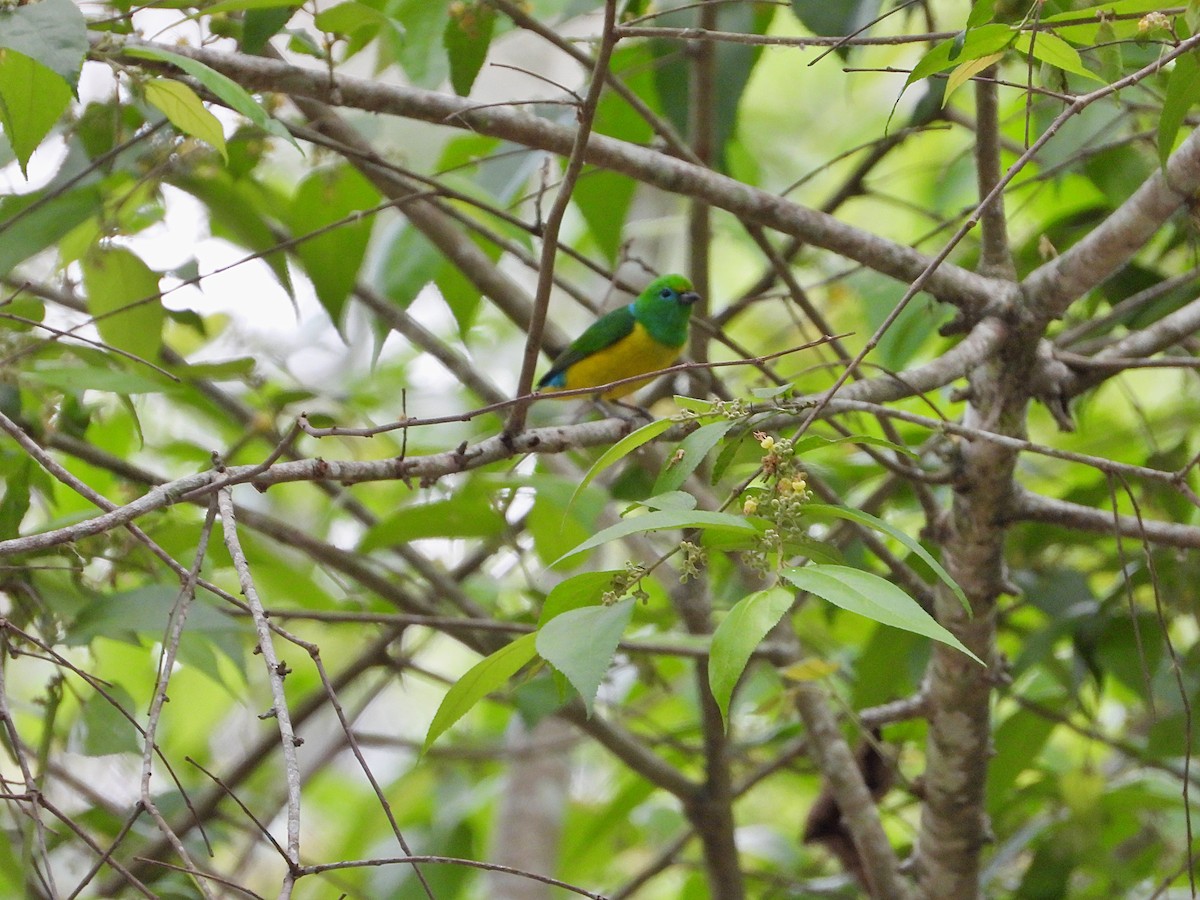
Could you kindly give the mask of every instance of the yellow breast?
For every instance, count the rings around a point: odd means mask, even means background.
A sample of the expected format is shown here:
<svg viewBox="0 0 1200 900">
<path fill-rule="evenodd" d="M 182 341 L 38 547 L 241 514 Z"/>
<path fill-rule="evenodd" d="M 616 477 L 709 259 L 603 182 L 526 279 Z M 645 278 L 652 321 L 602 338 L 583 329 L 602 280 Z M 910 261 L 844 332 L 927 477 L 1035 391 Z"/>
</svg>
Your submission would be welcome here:
<svg viewBox="0 0 1200 900">
<path fill-rule="evenodd" d="M 654 340 L 640 323 L 635 322 L 632 332 L 614 344 L 571 366 L 565 373 L 566 379 L 565 389 L 585 388 L 599 385 L 668 367 L 678 359 L 682 348 L 664 345 Z M 628 395 L 653 379 L 649 378 L 619 386 L 603 393 L 603 399 L 615 399 Z"/>
</svg>

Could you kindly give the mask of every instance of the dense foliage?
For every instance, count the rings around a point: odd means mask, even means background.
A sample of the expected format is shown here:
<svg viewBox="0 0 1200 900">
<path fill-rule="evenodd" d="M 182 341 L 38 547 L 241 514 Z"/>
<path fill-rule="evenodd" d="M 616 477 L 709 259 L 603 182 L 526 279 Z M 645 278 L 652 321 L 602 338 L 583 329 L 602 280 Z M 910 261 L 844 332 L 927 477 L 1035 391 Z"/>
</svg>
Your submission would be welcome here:
<svg viewBox="0 0 1200 900">
<path fill-rule="evenodd" d="M 1196 896 L 1193 757 L 1200 690 L 1197 333 L 1200 328 L 1195 226 L 1200 140 L 1190 129 L 1200 89 L 1200 8 L 1146 0 L 671 2 L 580 0 L 221 0 L 215 3 L 40 0 L 0 7 L 0 894 L 46 897 L 732 898 L 755 897 L 1091 898 Z M 663 272 L 687 272 L 701 294 L 685 363 L 636 396 L 648 411 L 527 397 L 536 377 L 579 329 Z"/>
</svg>

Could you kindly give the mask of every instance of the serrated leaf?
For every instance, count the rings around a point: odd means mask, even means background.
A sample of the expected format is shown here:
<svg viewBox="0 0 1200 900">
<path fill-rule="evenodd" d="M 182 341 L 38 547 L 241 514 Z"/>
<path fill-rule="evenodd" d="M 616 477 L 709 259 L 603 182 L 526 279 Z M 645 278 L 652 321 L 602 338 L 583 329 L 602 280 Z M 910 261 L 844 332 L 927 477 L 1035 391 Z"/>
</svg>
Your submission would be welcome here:
<svg viewBox="0 0 1200 900">
<path fill-rule="evenodd" d="M 159 277 L 135 254 L 125 248 L 96 245 L 82 260 L 83 283 L 87 294 L 87 306 L 103 341 L 150 363 L 156 361 L 162 344 L 163 309 L 159 295 Z"/>
<path fill-rule="evenodd" d="M 971 607 L 962 590 L 936 559 L 915 539 L 881 519 L 860 510 L 823 504 L 806 504 L 805 509 L 806 514 L 818 516 L 825 515 L 853 521 L 889 535 L 922 559 L 956 596 L 968 616 L 972 615 Z"/>
<path fill-rule="evenodd" d="M 505 526 L 504 517 L 493 508 L 485 495 L 477 493 L 465 493 L 450 499 L 405 506 L 372 526 L 363 537 L 358 550 L 365 552 L 424 538 L 438 537 L 447 538 L 493 537 L 501 533 Z"/>
<path fill-rule="evenodd" d="M 591 482 L 601 472 L 633 451 L 667 431 L 674 423 L 667 418 L 653 421 L 629 434 L 608 448 L 587 471 L 571 498 L 567 506 L 572 505 L 577 497 Z"/>
<path fill-rule="evenodd" d="M 609 668 L 621 637 L 631 618 L 635 601 L 629 598 L 611 605 L 587 607 L 568 611 L 554 617 L 536 633 L 536 646 L 538 654 L 566 677 L 580 695 L 590 716 L 599 686 Z"/>
<path fill-rule="evenodd" d="M 660 473 L 652 490 L 656 494 L 677 490 L 696 469 L 707 455 L 738 422 L 732 419 L 722 419 L 700 427 L 687 436 L 680 444 L 678 450 L 668 455 L 668 463 Z"/>
<path fill-rule="evenodd" d="M 738 532 L 753 533 L 756 529 L 742 517 L 729 514 L 696 510 L 662 510 L 631 517 L 602 530 L 563 555 L 551 565 L 557 565 L 573 556 L 608 542 L 636 534 L 668 529 L 686 529 L 691 528 Z"/>
<path fill-rule="evenodd" d="M 728 708 L 734 690 L 754 650 L 789 610 L 794 600 L 792 592 L 777 586 L 766 590 L 757 591 L 743 598 L 733 606 L 714 632 L 709 656 L 708 671 L 709 686 L 725 720 L 728 721 Z"/>
<path fill-rule="evenodd" d="M 34 60 L 54 73 L 72 89 L 77 84 L 82 65 L 88 49 L 87 27 L 81 11 L 71 0 L 41 0 L 35 3 L 25 3 L 0 12 L 0 47 L 16 51 Z"/>
<path fill-rule="evenodd" d="M 900 588 L 875 574 L 844 566 L 814 564 L 803 567 L 784 569 L 780 574 L 797 587 L 822 598 L 841 608 L 881 623 L 931 638 L 959 650 L 983 666 L 983 662 Z"/>
<path fill-rule="evenodd" d="M 172 124 L 182 132 L 205 142 L 217 149 L 224 160 L 229 161 L 223 130 L 217 117 L 205 107 L 200 99 L 191 88 L 181 82 L 163 78 L 150 81 L 144 85 L 146 100 L 160 110 Z"/>
<path fill-rule="evenodd" d="M 71 88 L 62 77 L 35 59 L 11 49 L 0 48 L 0 123 L 16 156 L 23 174 L 28 176 L 26 166 L 33 153 L 69 105 L 71 98 Z"/>
<path fill-rule="evenodd" d="M 443 44 L 448 54 L 451 82 L 456 93 L 461 96 L 468 95 L 475 80 L 485 61 L 494 30 L 496 14 L 492 6 L 479 2 L 463 2 L 451 6 L 450 15 L 443 33 Z"/>
<path fill-rule="evenodd" d="M 266 111 L 245 89 L 228 77 L 191 58 L 156 47 L 143 45 L 125 46 L 123 52 L 132 57 L 170 63 L 193 77 L 233 109 L 270 134 L 283 138 L 299 150 L 299 145 L 284 126 L 272 118 Z"/>
<path fill-rule="evenodd" d="M 452 686 L 443 699 L 429 727 L 421 752 L 425 753 L 439 737 L 488 694 L 504 686 L 510 678 L 537 655 L 536 644 L 537 633 L 530 633 L 521 637 L 479 661 Z"/>
</svg>

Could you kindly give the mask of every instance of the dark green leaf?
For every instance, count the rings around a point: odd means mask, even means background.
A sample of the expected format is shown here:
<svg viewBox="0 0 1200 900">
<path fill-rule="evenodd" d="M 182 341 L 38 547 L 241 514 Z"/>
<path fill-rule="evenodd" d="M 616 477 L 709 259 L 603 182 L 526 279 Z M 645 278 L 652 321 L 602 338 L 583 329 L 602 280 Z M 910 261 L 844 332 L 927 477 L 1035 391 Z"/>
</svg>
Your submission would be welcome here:
<svg viewBox="0 0 1200 900">
<path fill-rule="evenodd" d="M 1157 135 L 1157 147 L 1160 162 L 1164 169 L 1174 146 L 1176 136 L 1188 112 L 1200 98 L 1200 63 L 1195 52 L 1184 54 L 1176 58 L 1167 83 L 1166 95 L 1159 116 Z"/>
<path fill-rule="evenodd" d="M 777 586 L 766 590 L 757 591 L 741 599 L 730 609 L 713 634 L 708 667 L 709 686 L 724 718 L 728 720 L 728 711 L 733 692 L 754 650 L 790 609 L 795 597 L 790 590 Z"/>
<path fill-rule="evenodd" d="M 543 626 L 560 614 L 575 609 L 599 604 L 603 594 L 611 589 L 615 577 L 623 573 L 619 570 L 602 571 L 582 573 L 565 579 L 551 589 L 544 603 L 538 623 L 539 627 Z"/>
<path fill-rule="evenodd" d="M 443 33 L 443 44 L 448 54 L 452 87 L 461 96 L 468 95 L 475 80 L 485 61 L 494 30 L 496 15 L 494 8 L 483 2 L 466 0 L 450 6 L 450 15 Z"/>
<path fill-rule="evenodd" d="M 449 538 L 488 537 L 500 534 L 506 525 L 503 516 L 494 509 L 485 494 L 463 493 L 452 499 L 405 506 L 379 522 L 367 531 L 359 545 L 360 551 L 365 552 L 424 538 L 439 537 Z"/>
<path fill-rule="evenodd" d="M 120 684 L 111 684 L 104 687 L 106 696 L 94 691 L 83 703 L 80 723 L 82 751 L 87 756 L 97 756 L 140 751 L 142 746 L 139 732 L 130 718 L 138 706 L 131 695 Z M 115 708 L 114 703 L 119 704 L 122 709 Z"/>
<path fill-rule="evenodd" d="M 294 0 L 288 0 L 286 5 L 264 8 L 248 9 L 244 17 L 240 48 L 243 53 L 257 55 L 266 47 L 267 41 L 281 30 L 300 7 Z"/>
<path fill-rule="evenodd" d="M 702 426 L 687 436 L 680 444 L 678 450 L 669 453 L 667 465 L 660 473 L 653 489 L 655 494 L 677 490 L 696 469 L 708 454 L 738 422 L 733 419 L 723 419 Z"/>
<path fill-rule="evenodd" d="M 337 223 L 336 227 L 301 241 L 295 251 L 314 286 L 319 300 L 335 324 L 340 324 L 345 303 L 356 282 L 372 229 L 373 217 L 357 218 L 354 213 L 377 206 L 381 198 L 377 190 L 359 173 L 348 165 L 313 172 L 300 183 L 289 213 L 289 222 L 293 234 L 301 238 Z"/>
</svg>

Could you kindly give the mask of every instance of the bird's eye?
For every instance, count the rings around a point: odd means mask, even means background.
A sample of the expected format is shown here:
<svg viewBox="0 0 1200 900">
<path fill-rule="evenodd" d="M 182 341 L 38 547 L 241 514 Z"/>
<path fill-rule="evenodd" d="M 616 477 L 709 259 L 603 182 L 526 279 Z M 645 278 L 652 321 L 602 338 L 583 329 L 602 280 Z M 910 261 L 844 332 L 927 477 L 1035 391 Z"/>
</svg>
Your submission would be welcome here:
<svg viewBox="0 0 1200 900">
<path fill-rule="evenodd" d="M 665 288 L 660 291 L 659 295 L 661 299 L 671 299 L 673 292 L 669 288 Z"/>
</svg>

